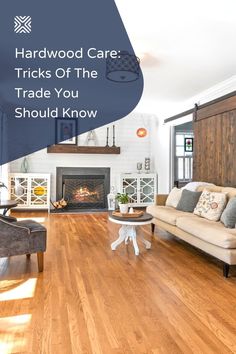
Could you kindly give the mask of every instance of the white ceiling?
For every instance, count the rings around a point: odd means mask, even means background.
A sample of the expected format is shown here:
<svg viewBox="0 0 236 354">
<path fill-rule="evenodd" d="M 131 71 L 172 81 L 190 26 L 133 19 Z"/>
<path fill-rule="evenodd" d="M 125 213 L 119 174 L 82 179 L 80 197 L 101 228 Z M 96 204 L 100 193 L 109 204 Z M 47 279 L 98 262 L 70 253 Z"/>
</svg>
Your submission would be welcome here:
<svg viewBox="0 0 236 354">
<path fill-rule="evenodd" d="M 183 101 L 234 75 L 236 71 L 236 51 L 235 47 L 236 27 L 236 0 L 230 0 L 145 0 L 115 0 L 125 26 L 137 56 L 141 57 L 141 64 L 144 75 L 145 87 L 143 99 L 160 102 L 169 101 L 178 102 Z"/>
</svg>

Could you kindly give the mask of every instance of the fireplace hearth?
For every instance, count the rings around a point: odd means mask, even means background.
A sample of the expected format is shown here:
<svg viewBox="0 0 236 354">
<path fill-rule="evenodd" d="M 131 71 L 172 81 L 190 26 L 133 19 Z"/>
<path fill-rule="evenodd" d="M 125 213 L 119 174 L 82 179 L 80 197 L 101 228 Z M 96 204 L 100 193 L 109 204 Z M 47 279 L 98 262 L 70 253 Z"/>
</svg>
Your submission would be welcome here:
<svg viewBox="0 0 236 354">
<path fill-rule="evenodd" d="M 110 168 L 93 168 L 61 167 L 57 167 L 57 199 L 64 198 L 67 202 L 67 206 L 64 210 L 83 211 L 91 211 L 93 210 L 98 211 L 107 209 L 107 195 L 110 190 Z"/>
</svg>

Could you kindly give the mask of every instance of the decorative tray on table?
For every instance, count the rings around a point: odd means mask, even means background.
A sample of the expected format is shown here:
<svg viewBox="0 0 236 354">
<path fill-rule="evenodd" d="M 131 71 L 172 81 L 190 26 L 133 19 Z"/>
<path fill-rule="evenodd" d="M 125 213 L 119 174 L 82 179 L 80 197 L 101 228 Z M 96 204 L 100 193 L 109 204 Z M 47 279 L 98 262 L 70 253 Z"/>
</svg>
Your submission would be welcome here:
<svg viewBox="0 0 236 354">
<path fill-rule="evenodd" d="M 117 217 L 130 218 L 137 218 L 142 216 L 143 214 L 144 216 L 144 212 L 142 211 L 137 211 L 139 210 L 132 212 L 134 213 L 121 213 L 121 212 L 117 210 L 117 211 L 112 212 L 112 215 Z"/>
</svg>

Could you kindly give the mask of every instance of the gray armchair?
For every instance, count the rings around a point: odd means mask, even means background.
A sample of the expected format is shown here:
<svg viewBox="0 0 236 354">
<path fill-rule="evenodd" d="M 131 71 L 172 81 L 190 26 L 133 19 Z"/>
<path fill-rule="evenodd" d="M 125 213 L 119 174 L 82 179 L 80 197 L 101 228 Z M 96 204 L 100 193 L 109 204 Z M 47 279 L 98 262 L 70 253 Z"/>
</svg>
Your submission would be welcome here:
<svg viewBox="0 0 236 354">
<path fill-rule="evenodd" d="M 43 272 L 43 267 L 44 253 L 46 250 L 46 235 L 47 231 L 45 227 L 38 223 L 32 220 L 16 221 L 12 217 L 12 220 L 0 216 L 0 257 L 5 257 L 19 255 L 27 255 L 28 258 L 32 253 L 37 253 L 38 267 L 39 272 Z"/>
</svg>

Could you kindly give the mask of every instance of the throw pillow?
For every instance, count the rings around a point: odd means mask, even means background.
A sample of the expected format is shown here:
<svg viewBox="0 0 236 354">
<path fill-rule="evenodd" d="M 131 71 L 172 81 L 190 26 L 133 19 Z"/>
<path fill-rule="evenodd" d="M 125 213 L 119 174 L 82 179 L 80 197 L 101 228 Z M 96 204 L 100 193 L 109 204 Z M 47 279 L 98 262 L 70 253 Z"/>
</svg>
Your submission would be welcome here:
<svg viewBox="0 0 236 354">
<path fill-rule="evenodd" d="M 200 192 L 195 192 L 185 189 L 182 192 L 182 194 L 179 202 L 176 208 L 176 209 L 181 211 L 188 212 L 192 213 L 194 210 L 197 204 L 202 193 Z"/>
<path fill-rule="evenodd" d="M 225 207 L 227 199 L 227 193 L 209 192 L 208 190 L 204 190 L 194 210 L 194 214 L 205 218 L 212 221 L 219 221 L 221 215 Z"/>
<path fill-rule="evenodd" d="M 170 206 L 171 207 L 176 208 L 178 204 L 181 197 L 182 191 L 182 190 L 175 187 L 171 190 L 171 191 L 166 201 L 166 206 Z"/>
<path fill-rule="evenodd" d="M 230 199 L 226 207 L 221 216 L 221 222 L 228 228 L 235 228 L 236 224 L 236 197 Z"/>
</svg>

